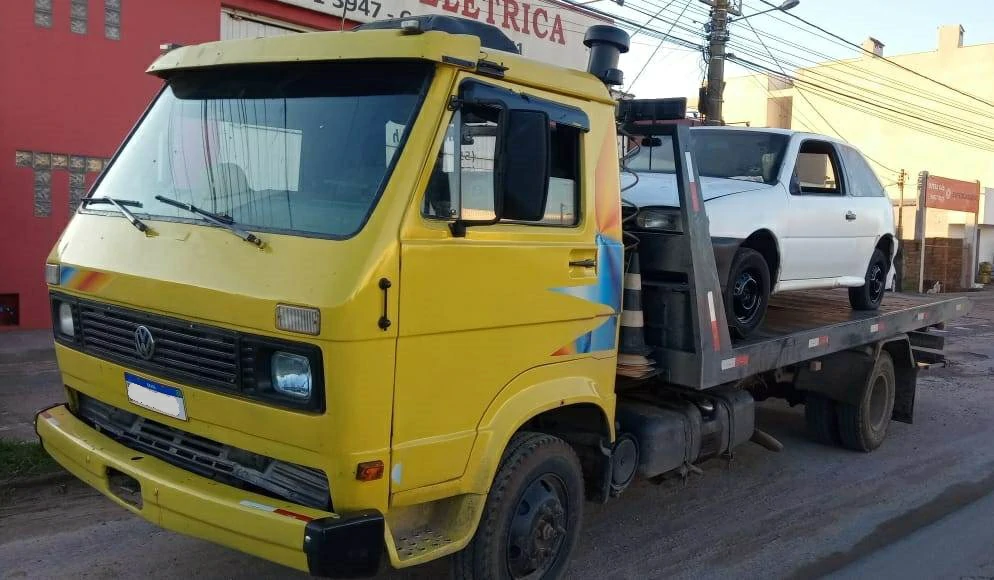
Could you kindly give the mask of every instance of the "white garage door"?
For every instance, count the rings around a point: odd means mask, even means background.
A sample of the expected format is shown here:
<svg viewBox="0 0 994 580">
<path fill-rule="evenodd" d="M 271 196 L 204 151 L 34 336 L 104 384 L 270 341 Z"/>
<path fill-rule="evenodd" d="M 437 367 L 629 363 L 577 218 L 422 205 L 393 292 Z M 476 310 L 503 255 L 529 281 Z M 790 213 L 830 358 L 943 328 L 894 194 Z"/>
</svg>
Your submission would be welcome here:
<svg viewBox="0 0 994 580">
<path fill-rule="evenodd" d="M 223 9 L 221 15 L 221 25 L 220 36 L 221 40 L 278 36 L 300 32 L 312 31 L 312 29 L 245 12 L 228 9 Z"/>
</svg>

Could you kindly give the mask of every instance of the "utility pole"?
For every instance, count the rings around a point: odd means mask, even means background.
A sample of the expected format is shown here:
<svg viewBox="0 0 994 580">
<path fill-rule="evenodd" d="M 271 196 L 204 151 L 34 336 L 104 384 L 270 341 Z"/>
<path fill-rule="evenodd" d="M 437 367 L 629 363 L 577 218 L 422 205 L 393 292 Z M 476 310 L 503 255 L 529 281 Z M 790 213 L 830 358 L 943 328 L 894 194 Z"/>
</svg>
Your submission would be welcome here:
<svg viewBox="0 0 994 580">
<path fill-rule="evenodd" d="M 741 0 L 699 0 L 712 7 L 709 22 L 704 26 L 707 33 L 709 61 L 708 66 L 707 85 L 704 89 L 704 99 L 703 108 L 706 118 L 706 123 L 710 125 L 723 125 L 723 106 L 724 72 L 726 56 L 726 47 L 729 40 L 729 15 L 735 16 L 737 21 L 776 11 L 784 12 L 792 9 L 799 4 L 801 0 L 787 0 L 776 6 L 765 0 L 761 2 L 770 6 L 769 9 L 743 16 L 741 8 Z"/>
<path fill-rule="evenodd" d="M 900 195 L 898 207 L 897 238 L 897 250 L 893 265 L 895 272 L 894 290 L 899 291 L 903 290 L 904 284 L 903 276 L 904 272 L 904 261 L 903 226 L 903 214 L 907 173 L 903 168 L 899 174 L 897 182 Z"/>
<path fill-rule="evenodd" d="M 709 44 L 708 48 L 709 54 L 706 94 L 706 120 L 708 125 L 723 125 L 722 111 L 724 80 L 724 69 L 726 53 L 726 46 L 729 39 L 728 25 L 729 9 L 729 0 L 713 0 L 713 8 L 710 22 L 707 28 Z"/>
<path fill-rule="evenodd" d="M 905 192 L 906 177 L 907 177 L 906 171 L 902 169 L 899 174 L 897 182 L 900 195 L 898 208 L 898 221 L 897 228 L 898 240 L 902 239 L 903 235 L 903 211 L 905 196 L 904 192 Z"/>
</svg>

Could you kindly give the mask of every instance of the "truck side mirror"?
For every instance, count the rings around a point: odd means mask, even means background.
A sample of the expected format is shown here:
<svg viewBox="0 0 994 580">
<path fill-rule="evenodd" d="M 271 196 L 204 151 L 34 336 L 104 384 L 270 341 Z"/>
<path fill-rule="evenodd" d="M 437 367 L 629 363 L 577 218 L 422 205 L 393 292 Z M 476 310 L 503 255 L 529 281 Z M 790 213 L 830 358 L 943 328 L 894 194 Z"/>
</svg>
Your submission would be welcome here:
<svg viewBox="0 0 994 580">
<path fill-rule="evenodd" d="M 497 168 L 495 172 L 494 205 L 497 218 L 518 221 L 539 221 L 544 217 L 549 188 L 551 156 L 550 152 L 551 134 L 548 114 L 543 111 L 516 109 L 506 109 L 502 116 L 497 144 Z"/>
</svg>

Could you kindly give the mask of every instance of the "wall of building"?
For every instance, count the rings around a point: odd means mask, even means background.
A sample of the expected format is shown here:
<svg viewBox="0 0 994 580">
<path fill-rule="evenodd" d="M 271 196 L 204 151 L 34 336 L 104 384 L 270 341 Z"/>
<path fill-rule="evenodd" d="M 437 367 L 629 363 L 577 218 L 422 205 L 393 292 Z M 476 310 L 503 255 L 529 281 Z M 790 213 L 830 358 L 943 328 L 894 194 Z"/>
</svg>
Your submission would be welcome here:
<svg viewBox="0 0 994 580">
<path fill-rule="evenodd" d="M 897 174 L 890 170 L 904 170 L 909 174 L 905 188 L 906 204 L 913 205 L 917 196 L 916 183 L 918 173 L 923 170 L 935 175 L 967 181 L 980 181 L 982 185 L 994 185 L 994 143 L 987 142 L 989 149 L 955 142 L 928 134 L 919 127 L 907 127 L 908 121 L 898 116 L 892 120 L 874 109 L 872 114 L 854 109 L 852 101 L 835 95 L 822 94 L 799 83 L 789 91 L 769 92 L 761 90 L 765 74 L 728 79 L 724 108 L 726 121 L 749 122 L 754 126 L 765 126 L 768 119 L 767 109 L 772 98 L 792 94 L 792 128 L 841 136 L 875 160 L 874 167 L 893 199 L 898 198 Z M 934 120 L 990 137 L 993 125 L 990 107 L 938 86 L 871 55 L 862 58 L 831 62 L 798 71 L 797 78 L 831 87 L 847 87 L 836 89 L 867 100 L 903 108 L 926 107 L 939 111 Z M 960 46 L 959 27 L 945 27 L 937 37 L 937 50 L 907 55 L 888 55 L 890 59 L 908 68 L 989 101 L 994 101 L 994 44 Z M 927 236 L 944 237 L 962 229 L 962 223 L 973 223 L 973 215 L 956 212 L 929 210 Z M 914 208 L 909 206 L 904 213 L 906 239 L 914 234 Z M 938 98 L 939 104 L 914 93 L 926 94 Z M 901 85 L 880 80 L 892 79 Z"/>
<path fill-rule="evenodd" d="M 0 2 L 0 67 L 4 80 L 0 85 L 0 201 L 0 328 L 40 328 L 51 324 L 43 276 L 44 261 L 79 200 L 160 86 L 159 80 L 143 73 L 165 43 L 191 44 L 219 39 L 222 3 L 218 0 L 11 0 Z M 223 3 L 228 7 L 315 28 L 338 29 L 340 19 L 271 0 L 233 0 Z"/>
</svg>

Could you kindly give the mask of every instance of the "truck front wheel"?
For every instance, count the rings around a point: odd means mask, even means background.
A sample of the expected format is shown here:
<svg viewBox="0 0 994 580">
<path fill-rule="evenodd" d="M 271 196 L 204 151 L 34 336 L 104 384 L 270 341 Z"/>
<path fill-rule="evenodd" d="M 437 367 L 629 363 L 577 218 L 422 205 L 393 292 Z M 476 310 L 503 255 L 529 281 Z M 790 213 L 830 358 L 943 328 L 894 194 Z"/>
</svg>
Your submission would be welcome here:
<svg viewBox="0 0 994 580">
<path fill-rule="evenodd" d="M 837 403 L 837 417 L 840 437 L 843 446 L 852 450 L 868 452 L 880 446 L 884 439 L 893 413 L 896 387 L 895 371 L 893 361 L 889 353 L 881 351 L 862 392 L 857 404 Z"/>
<path fill-rule="evenodd" d="M 560 438 L 542 433 L 522 432 L 513 437 L 507 447 L 488 495 L 479 526 L 471 543 L 453 557 L 453 577 L 460 580 L 556 579 L 563 575 L 579 534 L 584 496 L 584 487 L 580 463 L 572 447 Z"/>
</svg>

